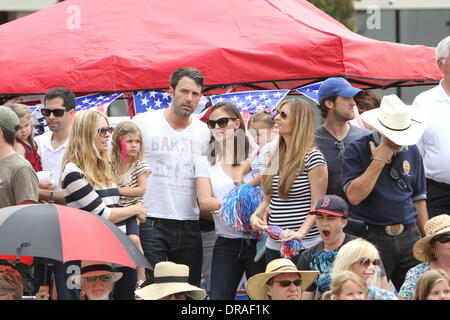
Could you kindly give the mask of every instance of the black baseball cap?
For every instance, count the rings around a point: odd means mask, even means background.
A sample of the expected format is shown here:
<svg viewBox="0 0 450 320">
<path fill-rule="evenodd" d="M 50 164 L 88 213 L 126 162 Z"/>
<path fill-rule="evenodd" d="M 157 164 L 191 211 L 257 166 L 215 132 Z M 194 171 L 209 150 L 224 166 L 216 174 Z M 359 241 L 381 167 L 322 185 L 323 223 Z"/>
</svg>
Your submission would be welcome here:
<svg viewBox="0 0 450 320">
<path fill-rule="evenodd" d="M 329 215 L 347 218 L 348 216 L 348 208 L 347 204 L 344 199 L 338 196 L 334 195 L 325 195 L 319 199 L 316 205 L 315 209 L 308 214 L 314 215 L 318 213 L 321 213 Z"/>
</svg>

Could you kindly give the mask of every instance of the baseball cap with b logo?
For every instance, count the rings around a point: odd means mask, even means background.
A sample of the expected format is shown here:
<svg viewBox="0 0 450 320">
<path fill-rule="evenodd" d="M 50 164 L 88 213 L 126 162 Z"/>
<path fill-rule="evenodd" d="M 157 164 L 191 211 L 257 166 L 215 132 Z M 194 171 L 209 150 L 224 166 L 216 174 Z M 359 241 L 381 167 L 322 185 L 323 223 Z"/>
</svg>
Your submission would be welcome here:
<svg viewBox="0 0 450 320">
<path fill-rule="evenodd" d="M 319 199 L 316 205 L 315 209 L 308 214 L 314 215 L 318 213 L 321 213 L 334 216 L 343 217 L 348 218 L 348 207 L 344 199 L 338 196 L 334 195 L 325 195 Z"/>
</svg>

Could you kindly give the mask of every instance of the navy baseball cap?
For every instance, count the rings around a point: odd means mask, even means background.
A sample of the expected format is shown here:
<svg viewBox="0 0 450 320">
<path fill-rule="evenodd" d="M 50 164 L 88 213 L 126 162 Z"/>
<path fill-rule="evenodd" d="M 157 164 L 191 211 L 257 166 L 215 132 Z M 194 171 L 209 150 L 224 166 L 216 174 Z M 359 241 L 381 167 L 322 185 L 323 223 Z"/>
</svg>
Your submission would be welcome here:
<svg viewBox="0 0 450 320">
<path fill-rule="evenodd" d="M 315 209 L 308 214 L 314 215 L 318 213 L 321 213 L 334 216 L 343 217 L 348 218 L 348 208 L 347 204 L 344 199 L 338 196 L 334 195 L 325 195 L 319 199 L 316 205 Z"/>
<path fill-rule="evenodd" d="M 318 93 L 319 101 L 323 98 L 335 95 L 339 95 L 348 98 L 352 97 L 361 92 L 362 92 L 362 89 L 355 88 L 351 86 L 349 82 L 345 79 L 340 77 L 332 77 L 324 81 L 320 86 Z"/>
</svg>

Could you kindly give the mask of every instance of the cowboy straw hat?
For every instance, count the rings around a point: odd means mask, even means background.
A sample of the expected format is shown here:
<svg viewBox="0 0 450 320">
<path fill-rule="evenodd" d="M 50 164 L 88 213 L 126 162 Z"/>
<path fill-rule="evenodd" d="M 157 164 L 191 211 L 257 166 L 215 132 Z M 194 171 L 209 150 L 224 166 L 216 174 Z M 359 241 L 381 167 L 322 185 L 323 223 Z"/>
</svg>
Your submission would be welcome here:
<svg viewBox="0 0 450 320">
<path fill-rule="evenodd" d="M 413 251 L 414 255 L 418 260 L 426 262 L 427 261 L 432 261 L 433 257 L 431 242 L 432 238 L 436 236 L 441 234 L 450 233 L 450 215 L 446 214 L 442 214 L 434 217 L 427 221 L 425 225 L 424 229 L 426 236 L 416 242 L 413 247 Z"/>
<path fill-rule="evenodd" d="M 69 277 L 69 280 L 74 282 L 79 285 L 81 277 L 96 276 L 106 274 L 112 274 L 112 280 L 113 282 L 117 281 L 122 278 L 123 272 L 112 272 L 112 264 L 103 262 L 86 260 L 81 260 L 81 274 L 73 275 Z"/>
<path fill-rule="evenodd" d="M 397 95 L 393 94 L 383 97 L 379 108 L 373 109 L 365 112 L 361 114 L 361 119 L 390 140 L 400 146 L 407 146 L 416 144 L 423 134 L 426 127 L 426 115 L 420 110 L 404 104 Z"/>
<path fill-rule="evenodd" d="M 272 261 L 267 265 L 264 273 L 257 274 L 252 277 L 248 279 L 246 287 L 247 293 L 249 297 L 253 300 L 268 300 L 268 297 L 266 293 L 266 284 L 268 280 L 280 274 L 289 273 L 298 273 L 302 281 L 301 287 L 303 291 L 309 287 L 315 280 L 319 273 L 318 271 L 304 271 L 298 270 L 293 262 L 289 259 L 280 258 Z"/>
<path fill-rule="evenodd" d="M 182 292 L 186 292 L 186 294 L 193 299 L 198 300 L 204 299 L 206 292 L 202 289 L 189 284 L 188 282 L 189 272 L 189 268 L 187 265 L 177 264 L 167 261 L 156 263 L 154 271 L 154 283 L 143 288 L 135 291 L 135 294 L 143 300 L 158 300 L 169 295 Z"/>
</svg>

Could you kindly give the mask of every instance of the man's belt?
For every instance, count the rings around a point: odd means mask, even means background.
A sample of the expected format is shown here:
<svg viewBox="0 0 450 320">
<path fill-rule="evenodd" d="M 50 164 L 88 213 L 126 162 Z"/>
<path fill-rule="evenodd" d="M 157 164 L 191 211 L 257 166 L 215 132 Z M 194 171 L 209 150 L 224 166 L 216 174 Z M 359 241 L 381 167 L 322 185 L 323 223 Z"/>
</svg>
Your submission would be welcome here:
<svg viewBox="0 0 450 320">
<path fill-rule="evenodd" d="M 380 226 L 367 224 L 368 228 L 376 229 L 380 230 L 384 230 L 384 232 L 390 236 L 397 236 L 403 233 L 405 229 L 408 229 L 414 225 L 415 223 L 411 224 L 398 224 L 386 226 Z"/>
</svg>

